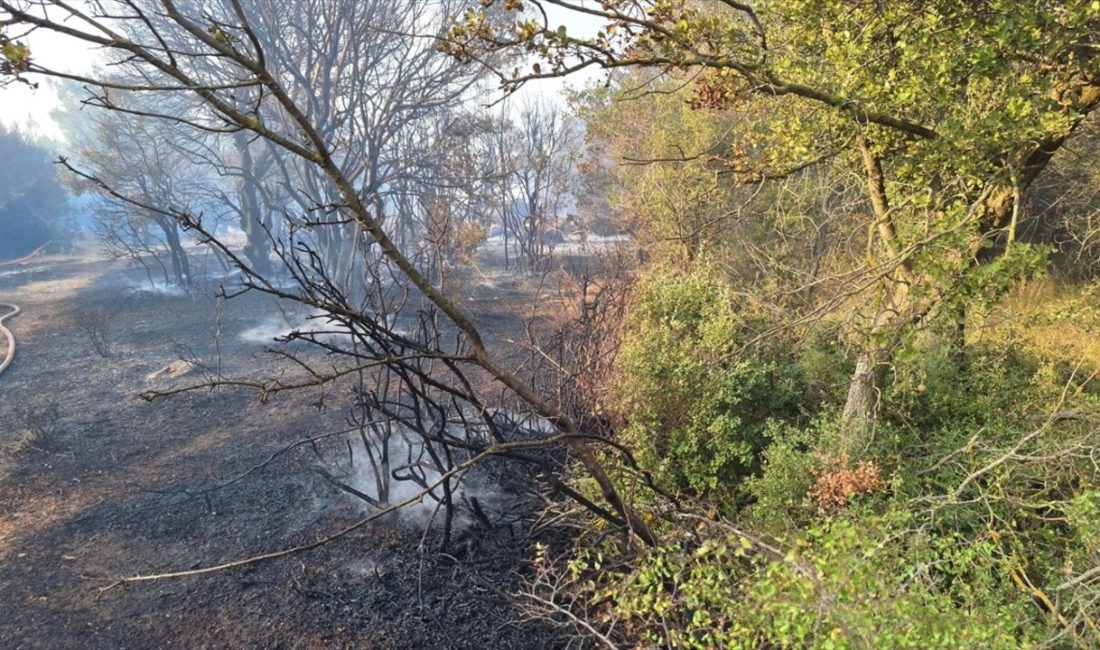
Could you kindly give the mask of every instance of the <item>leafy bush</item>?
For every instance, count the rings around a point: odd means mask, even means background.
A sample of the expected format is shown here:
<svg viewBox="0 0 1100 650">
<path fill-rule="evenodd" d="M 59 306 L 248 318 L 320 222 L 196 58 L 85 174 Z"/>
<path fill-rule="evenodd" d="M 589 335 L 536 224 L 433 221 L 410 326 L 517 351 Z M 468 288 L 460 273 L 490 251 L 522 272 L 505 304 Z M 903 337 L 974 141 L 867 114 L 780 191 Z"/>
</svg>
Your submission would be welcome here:
<svg viewBox="0 0 1100 650">
<path fill-rule="evenodd" d="M 817 648 L 880 647 L 944 648 L 1091 647 L 1100 641 L 1095 623 L 1100 619 L 1099 539 L 1100 501 L 1095 459 L 1100 457 L 1100 397 L 1093 386 L 1087 359 L 1076 367 L 1055 363 L 1044 349 L 1017 345 L 1005 350 L 974 342 L 961 352 L 944 345 L 934 331 L 925 331 L 897 356 L 891 385 L 884 391 L 876 434 L 862 456 L 847 463 L 827 457 L 841 426 L 835 405 L 826 407 L 808 427 L 781 410 L 741 427 L 732 438 L 758 454 L 756 466 L 736 465 L 730 473 L 746 479 L 737 497 L 749 497 L 749 507 L 730 509 L 729 493 L 714 494 L 720 511 L 733 513 L 756 534 L 752 541 L 710 524 L 665 528 L 666 546 L 628 563 L 624 571 L 588 573 L 593 602 L 610 603 L 601 618 L 638 644 L 673 648 L 750 647 Z M 634 364 L 631 378 L 678 377 L 720 365 L 727 374 L 734 365 L 709 364 L 695 357 L 727 350 L 707 337 L 743 340 L 746 329 L 716 305 L 723 300 L 721 284 L 702 277 L 641 292 L 631 334 L 647 331 L 650 348 L 632 340 L 632 353 L 652 361 L 662 349 L 680 364 Z M 722 382 L 698 381 L 678 392 L 645 394 L 659 405 L 654 411 L 634 410 L 636 415 L 666 415 L 668 402 L 688 409 L 720 402 Z M 688 454 L 660 467 L 663 477 L 685 481 L 720 470 Z M 658 419 L 670 436 L 704 436 L 695 428 Z M 682 337 L 672 342 L 637 323 L 663 322 Z M 744 408 L 755 394 L 747 390 L 733 408 Z M 770 549 L 758 542 L 771 536 Z"/>
<path fill-rule="evenodd" d="M 810 427 L 802 428 L 774 423 L 768 430 L 769 444 L 763 452 L 759 473 L 746 481 L 746 489 L 754 501 L 742 515 L 755 527 L 780 536 L 811 522 L 815 511 L 806 497 L 813 485 L 812 471 L 815 465 L 814 449 L 824 446 L 823 441 L 829 439 L 829 432 L 823 430 L 835 422 L 836 417 L 828 417 L 816 422 Z"/>
<path fill-rule="evenodd" d="M 652 472 L 663 487 L 698 494 L 734 494 L 741 479 L 751 474 L 766 441 L 765 431 L 769 419 L 796 417 L 802 380 L 796 364 L 781 361 L 768 349 L 756 349 L 749 355 L 741 349 L 752 329 L 733 311 L 734 299 L 718 273 L 704 262 L 685 272 L 658 267 L 640 280 L 628 320 L 618 363 L 617 405 L 627 422 L 621 438 L 635 451 L 642 466 Z"/>
<path fill-rule="evenodd" d="M 616 576 L 605 573 L 602 583 L 588 582 L 592 598 L 613 602 L 612 613 L 605 615 L 648 645 L 675 648 L 841 648 L 864 647 L 915 648 L 1017 648 L 1031 641 L 1026 623 L 1029 604 L 1007 577 L 992 542 L 962 543 L 957 537 L 929 534 L 910 526 L 909 515 L 896 514 L 880 517 L 846 516 L 810 528 L 791 545 L 794 550 L 782 555 L 736 533 L 713 535 L 698 544 L 677 544 L 655 551 L 639 561 L 630 573 Z"/>
<path fill-rule="evenodd" d="M 988 544 L 1004 575 L 1031 604 L 1020 616 L 1030 616 L 1029 629 L 1046 631 L 1045 647 L 1094 647 L 1100 640 L 1100 584 L 1088 577 L 1100 561 L 1097 545 L 1096 459 L 1100 457 L 1100 402 L 1089 357 L 1081 354 L 1073 365 L 1057 358 L 1057 345 L 1028 345 L 1033 333 L 1025 322 L 1001 323 L 979 335 L 999 335 L 1016 327 L 1021 336 L 1005 348 L 978 340 L 967 347 L 965 358 L 955 360 L 927 341 L 901 357 L 895 367 L 897 380 L 884 397 L 883 413 L 888 417 L 870 453 L 895 464 L 895 503 L 923 517 L 923 524 L 966 545 Z M 1028 312 L 1018 305 L 1011 312 L 1019 320 Z M 980 584 L 968 588 L 980 592 Z"/>
<path fill-rule="evenodd" d="M 843 403 L 855 365 L 844 353 L 840 346 L 830 337 L 816 331 L 810 333 L 809 337 L 800 347 L 798 353 L 798 363 L 805 378 L 804 395 L 807 407 L 815 411 L 830 404 Z"/>
</svg>

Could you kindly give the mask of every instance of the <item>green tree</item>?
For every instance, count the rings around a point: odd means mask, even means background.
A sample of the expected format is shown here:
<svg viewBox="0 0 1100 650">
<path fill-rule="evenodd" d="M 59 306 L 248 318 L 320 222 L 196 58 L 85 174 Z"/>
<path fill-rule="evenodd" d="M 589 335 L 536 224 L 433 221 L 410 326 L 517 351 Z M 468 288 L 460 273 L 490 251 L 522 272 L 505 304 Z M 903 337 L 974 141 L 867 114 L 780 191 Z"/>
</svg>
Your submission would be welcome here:
<svg viewBox="0 0 1100 650">
<path fill-rule="evenodd" d="M 65 220 L 69 213 L 68 195 L 59 184 L 49 151 L 17 132 L 0 129 L 0 159 L 18 163 L 0 165 L 0 259 L 21 256 L 50 241 L 68 238 L 68 225 Z"/>
<path fill-rule="evenodd" d="M 458 57 L 481 58 L 487 50 L 523 50 L 540 60 L 530 71 L 516 70 L 504 80 L 512 88 L 536 78 L 564 75 L 586 67 L 645 67 L 696 74 L 696 105 L 727 110 L 749 105 L 761 118 L 755 134 L 745 134 L 744 159 L 735 166 L 755 174 L 798 169 L 841 156 L 862 168 L 870 206 L 863 277 L 853 283 L 867 288 L 860 349 L 844 412 L 847 447 L 862 448 L 894 349 L 908 325 L 938 315 L 958 317 L 946 309 L 960 292 L 1005 286 L 984 281 L 1024 267 L 1013 255 L 1031 259 L 1016 240 L 1022 195 L 1087 115 L 1100 106 L 1100 53 L 1093 44 L 1100 29 L 1100 3 L 1088 0 L 1062 2 L 989 0 L 962 3 L 943 0 L 853 3 L 843 0 L 782 0 L 760 4 L 682 0 L 610 1 L 582 8 L 554 0 L 511 0 L 508 21 L 492 21 L 489 11 L 472 11 L 453 30 L 446 48 Z M 544 19 L 543 5 L 565 6 L 605 20 L 602 29 L 593 37 L 578 37 Z"/>
<path fill-rule="evenodd" d="M 725 169 L 721 156 L 728 146 L 724 136 L 730 132 L 729 116 L 716 112 L 691 110 L 674 79 L 666 79 L 647 84 L 643 75 L 630 75 L 611 89 L 596 88 L 575 100 L 577 110 L 586 120 L 588 141 L 601 144 L 602 153 L 621 162 L 611 170 L 612 180 L 608 190 L 610 207 L 619 215 L 619 221 L 640 239 L 640 247 L 651 258 L 688 266 L 701 255 L 721 255 L 729 246 L 722 240 L 729 222 L 737 218 L 738 195 L 734 186 L 720 178 Z M 648 90 L 644 95 L 633 100 L 631 90 L 640 86 Z"/>
</svg>

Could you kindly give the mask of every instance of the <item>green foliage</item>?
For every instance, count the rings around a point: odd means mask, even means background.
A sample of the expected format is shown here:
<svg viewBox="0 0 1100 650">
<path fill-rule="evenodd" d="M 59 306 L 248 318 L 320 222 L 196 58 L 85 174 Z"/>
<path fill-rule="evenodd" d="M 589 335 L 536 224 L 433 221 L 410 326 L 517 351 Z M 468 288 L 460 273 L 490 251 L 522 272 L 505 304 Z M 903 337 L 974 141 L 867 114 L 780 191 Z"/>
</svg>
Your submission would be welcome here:
<svg viewBox="0 0 1100 650">
<path fill-rule="evenodd" d="M 68 195 L 60 185 L 48 150 L 19 133 L 0 129 L 0 159 L 12 162 L 0 166 L 0 259 L 22 256 L 51 240 L 66 240 L 70 234 Z"/>
<path fill-rule="evenodd" d="M 863 523 L 842 518 L 810 530 L 792 557 L 769 563 L 762 576 L 747 588 L 750 607 L 746 618 L 781 647 L 843 648 L 870 645 L 895 648 L 1013 648 L 1021 646 L 1020 614 L 1026 610 L 1022 597 L 996 577 L 999 571 L 991 544 L 961 545 L 958 539 L 906 533 L 899 523 L 873 520 Z"/>
<path fill-rule="evenodd" d="M 812 505 L 808 503 L 807 495 L 813 484 L 812 469 L 819 464 L 815 450 L 830 448 L 837 435 L 839 418 L 831 413 L 817 419 L 809 428 L 773 423 L 766 432 L 770 441 L 763 453 L 759 474 L 747 480 L 746 490 L 755 500 L 744 514 L 746 519 L 755 529 L 778 535 L 789 534 L 812 522 L 816 514 Z"/>
<path fill-rule="evenodd" d="M 647 255 L 656 260 L 685 264 L 702 254 L 713 258 L 725 250 L 721 243 L 725 218 L 740 197 L 737 188 L 720 177 L 723 166 L 715 155 L 731 125 L 731 117 L 718 113 L 692 110 L 685 101 L 688 95 L 678 84 L 667 82 L 654 85 L 654 93 L 629 100 L 630 90 L 615 92 L 598 89 L 577 97 L 574 102 L 587 122 L 587 140 L 600 145 L 614 158 L 633 161 L 610 170 L 613 179 L 608 198 L 610 205 L 642 240 Z"/>
<path fill-rule="evenodd" d="M 1100 402 L 1085 372 L 1063 367 L 1057 377 L 1038 382 L 1045 365 L 1025 348 L 1006 351 L 972 344 L 961 358 L 933 332 L 927 332 L 898 358 L 895 381 L 881 402 L 883 417 L 865 454 L 887 469 L 891 485 L 889 495 L 861 501 L 827 517 L 806 499 L 821 451 L 830 449 L 838 435 L 839 416 L 828 408 L 807 427 L 770 421 L 760 432 L 765 440 L 759 470 L 744 486 L 753 503 L 737 519 L 760 537 L 775 539 L 767 546 L 709 525 L 671 530 L 669 544 L 632 563 L 625 573 L 596 572 L 590 597 L 614 604 L 605 616 L 648 645 L 677 648 L 748 647 L 823 648 L 885 647 L 942 648 L 1090 647 L 1096 643 L 1100 584 L 1080 577 L 1100 563 L 1100 500 L 1094 459 L 1100 456 Z"/>
<path fill-rule="evenodd" d="M 1077 288 L 1048 279 L 1024 282 L 996 305 L 965 321 L 968 344 L 961 348 L 955 323 L 946 323 L 944 328 L 929 327 L 907 341 L 907 345 L 894 356 L 893 380 L 884 397 L 884 423 L 913 430 L 913 435 L 927 441 L 938 438 L 930 432 L 973 432 L 984 429 L 1018 432 L 1024 418 L 1045 418 L 1052 410 L 1067 410 L 1064 398 L 1073 403 L 1088 402 L 1089 396 L 1098 394 L 1098 385 L 1086 380 L 1100 365 L 1100 350 L 1096 345 L 1095 333 L 1100 325 L 1100 309 L 1095 301 L 1096 284 Z M 912 455 L 913 449 L 899 449 L 898 454 Z"/>
<path fill-rule="evenodd" d="M 534 0 L 512 1 L 501 24 L 471 19 L 459 44 L 517 42 L 553 72 L 584 58 L 596 64 L 649 63 L 665 74 L 648 89 L 634 107 L 606 106 L 589 131 L 615 144 L 610 151 L 640 159 L 673 159 L 666 164 L 624 168 L 616 179 L 622 212 L 638 218 L 646 253 L 662 262 L 642 279 L 619 362 L 623 439 L 664 485 L 702 497 L 686 507 L 725 515 L 779 537 L 774 552 L 714 530 L 665 530 L 674 541 L 599 584 L 631 640 L 675 647 L 1095 647 L 1100 641 L 1097 462 L 1100 457 L 1100 396 L 1092 378 L 1100 366 L 1096 288 L 1061 288 L 1025 303 L 1017 286 L 1041 282 L 1053 250 L 1028 211 L 1027 194 L 1055 154 L 1100 106 L 1100 3 L 1092 0 L 1009 2 L 786 0 L 748 5 L 677 0 L 610 0 L 590 7 L 608 22 L 590 41 L 540 25 Z M 755 327 L 749 314 L 766 312 L 782 326 L 832 311 L 845 329 L 829 338 L 859 341 L 882 368 L 870 425 L 850 447 L 888 478 L 891 489 L 826 515 L 807 502 L 817 461 L 838 436 L 848 363 L 819 328 L 798 351 L 798 368 L 773 349 L 741 354 Z M 1071 209 L 1059 217 L 1081 256 L 1096 247 L 1096 206 L 1089 160 L 1074 157 L 1060 163 L 1065 182 L 1048 185 L 1036 213 Z M 817 195 L 850 196 L 839 179 L 853 173 L 871 196 L 829 205 Z M 762 190 L 761 202 L 738 202 L 737 182 L 755 184 L 766 178 L 783 180 Z M 1061 256 L 1063 269 L 1080 279 L 1089 263 Z M 809 427 L 794 417 L 795 405 L 819 414 Z M 1061 198 L 1071 184 L 1083 187 L 1068 203 Z M 726 220 L 739 204 L 752 216 Z M 695 114 L 675 103 L 687 95 Z"/>
<path fill-rule="evenodd" d="M 842 402 L 845 396 L 854 366 L 852 360 L 836 342 L 831 328 L 820 326 L 811 332 L 807 339 L 798 349 L 798 362 L 805 379 L 805 387 L 804 400 L 808 408 L 815 411 L 823 405 L 836 404 Z"/>
<path fill-rule="evenodd" d="M 1019 283 L 992 309 L 981 317 L 972 319 L 976 345 L 982 345 L 989 349 L 1012 349 L 1032 360 L 1032 375 L 1036 381 L 1060 390 L 1070 372 L 1080 364 L 1080 370 L 1085 372 L 1100 368 L 1100 349 L 1095 334 L 1100 331 L 1100 282 L 1094 281 L 1082 284 L 1067 283 L 1057 276 Z"/>
<path fill-rule="evenodd" d="M 1021 396 L 1030 392 L 1036 365 L 1027 359 L 1014 355 L 980 355 L 971 350 L 955 351 L 939 337 L 930 337 L 909 347 L 896 359 L 897 379 L 888 390 L 885 413 L 887 423 L 894 422 L 922 432 L 949 429 L 973 430 L 1002 420 L 1006 412 L 1019 402 Z"/>
<path fill-rule="evenodd" d="M 1028 599 L 1011 584 L 990 540 L 975 544 L 950 536 L 928 534 L 909 528 L 909 515 L 895 513 L 885 517 L 847 516 L 812 527 L 789 545 L 793 549 L 782 557 L 737 534 L 713 534 L 697 545 L 679 544 L 650 553 L 627 576 L 606 576 L 594 595 L 614 601 L 615 613 L 632 633 L 657 646 L 676 648 L 845 648 L 868 647 L 913 648 L 1015 648 L 1028 645 L 1034 632 L 1027 628 Z"/>
<path fill-rule="evenodd" d="M 693 109 L 689 104 L 693 90 L 674 74 L 651 82 L 649 73 L 633 73 L 611 88 L 595 87 L 573 97 L 573 106 L 586 122 L 587 147 L 597 162 L 592 163 L 602 174 L 587 173 L 588 178 L 599 177 L 606 185 L 607 206 L 589 206 L 598 213 L 608 212 L 637 239 L 641 255 L 650 262 L 688 268 L 701 256 L 719 267 L 733 286 L 751 285 L 751 290 L 739 295 L 743 308 L 778 313 L 799 308 L 814 300 L 825 286 L 807 288 L 805 284 L 835 265 L 850 262 L 852 250 L 833 237 L 849 218 L 862 220 L 866 215 L 859 203 L 863 189 L 847 170 L 837 174 L 831 168 L 814 168 L 774 184 L 744 183 L 742 163 L 748 152 L 742 139 L 755 128 L 766 129 L 765 118 L 753 111 L 735 112 Z M 625 161 L 615 166 L 607 161 Z"/>
<path fill-rule="evenodd" d="M 939 353 L 933 341 L 925 341 L 896 365 L 899 380 L 885 397 L 884 412 L 889 416 L 870 453 L 896 466 L 895 501 L 919 514 L 932 529 L 974 545 L 985 539 L 1019 591 L 1035 598 L 1029 612 L 1036 630 L 1052 625 L 1051 638 L 1062 639 L 1055 646 L 1074 644 L 1084 647 L 1097 643 L 1098 587 L 1086 581 L 1066 583 L 1098 563 L 1095 494 L 1097 479 L 1095 458 L 1100 457 L 1100 399 L 1086 358 L 1072 363 L 1051 363 L 1042 347 L 971 343 L 962 359 Z"/>
<path fill-rule="evenodd" d="M 1071 500 L 1066 508 L 1067 523 L 1073 529 L 1076 536 L 1083 541 L 1085 550 L 1095 558 L 1100 554 L 1100 490 L 1092 489 L 1080 493 Z"/>
<path fill-rule="evenodd" d="M 936 137 L 914 138 L 912 132 L 881 124 L 868 128 L 838 123 L 835 110 L 824 116 L 804 106 L 793 110 L 787 97 L 772 101 L 774 119 L 750 137 L 773 166 L 788 166 L 814 157 L 806 142 L 844 142 L 857 128 L 884 166 L 895 241 L 892 246 L 868 245 L 876 260 L 888 261 L 904 246 L 923 241 L 930 233 L 938 233 L 935 245 L 920 245 L 908 263 L 921 278 L 916 296 L 991 294 L 1031 265 L 1047 250 L 1027 251 L 1011 246 L 1007 257 L 984 253 L 984 264 L 972 265 L 973 251 L 1004 239 L 980 235 L 1010 224 L 1013 187 L 1026 187 L 1036 172 L 1036 146 L 1057 147 L 1096 102 L 1085 98 L 1076 70 L 1094 70 L 1098 62 L 1074 40 L 1099 29 L 1100 13 L 1089 1 L 960 3 L 935 1 L 853 4 L 844 0 L 791 0 L 767 5 L 761 18 L 779 32 L 780 46 L 772 45 L 771 67 L 782 78 L 793 79 L 867 110 L 935 128 Z M 725 92 L 737 94 L 744 88 L 744 76 L 732 70 L 715 73 L 732 86 Z"/>
<path fill-rule="evenodd" d="M 0 25 L 0 87 L 12 79 L 19 79 L 21 74 L 26 72 L 29 68 L 30 62 L 30 49 L 24 44 L 12 40 L 4 34 L 3 25 Z"/>
<path fill-rule="evenodd" d="M 621 438 L 635 450 L 642 466 L 653 472 L 664 487 L 699 494 L 735 494 L 739 481 L 750 474 L 765 442 L 765 430 L 770 417 L 794 417 L 801 384 L 800 375 L 793 364 L 781 362 L 765 351 L 743 356 L 741 348 L 751 330 L 734 312 L 732 295 L 713 267 L 701 263 L 685 274 L 664 266 L 654 269 L 639 282 L 619 357 L 618 406 L 628 422 Z"/>
</svg>

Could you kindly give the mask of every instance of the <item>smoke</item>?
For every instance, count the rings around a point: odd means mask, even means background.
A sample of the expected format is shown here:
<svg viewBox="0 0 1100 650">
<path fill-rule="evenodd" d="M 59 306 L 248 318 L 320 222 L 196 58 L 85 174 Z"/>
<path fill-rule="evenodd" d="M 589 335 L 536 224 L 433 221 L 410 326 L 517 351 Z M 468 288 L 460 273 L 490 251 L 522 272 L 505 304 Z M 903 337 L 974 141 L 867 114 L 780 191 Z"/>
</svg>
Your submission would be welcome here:
<svg viewBox="0 0 1100 650">
<path fill-rule="evenodd" d="M 442 485 L 427 494 L 420 495 L 425 489 L 421 482 L 431 486 L 440 480 L 441 474 L 435 467 L 418 467 L 422 481 L 404 480 L 395 480 L 392 475 L 384 477 L 380 475 L 380 468 L 369 462 L 364 453 L 355 462 L 349 482 L 352 486 L 367 494 L 377 496 L 377 486 L 380 479 L 388 483 L 388 499 L 377 506 L 356 498 L 362 509 L 366 512 L 391 506 L 419 496 L 416 501 L 400 509 L 398 513 L 402 519 L 411 523 L 427 524 L 435 518 L 439 509 L 439 500 L 443 498 Z M 412 445 L 403 441 L 391 443 L 392 454 L 399 458 L 412 449 Z M 357 451 L 363 451 L 361 447 Z"/>
<path fill-rule="evenodd" d="M 264 345 L 284 339 L 295 333 L 308 334 L 320 341 L 351 344 L 351 331 L 341 323 L 330 322 L 329 318 L 322 312 L 314 312 L 307 315 L 298 317 L 290 316 L 272 316 L 265 319 L 258 324 L 242 331 L 237 338 L 243 342 Z"/>
<path fill-rule="evenodd" d="M 126 284 L 127 290 L 135 294 L 142 294 L 155 295 L 169 297 L 181 297 L 187 294 L 186 289 L 178 285 L 158 280 L 143 280 L 141 281 L 132 281 Z"/>
<path fill-rule="evenodd" d="M 353 342 L 353 332 L 345 324 L 332 321 L 328 315 L 323 312 L 313 312 L 305 316 L 277 315 L 268 317 L 257 324 L 242 331 L 237 337 L 243 342 L 261 345 L 266 345 L 286 338 L 293 334 L 307 334 L 310 338 L 322 342 L 345 346 L 350 349 Z M 397 335 L 407 337 L 411 336 L 412 330 L 406 323 L 390 318 L 388 330 Z"/>
<path fill-rule="evenodd" d="M 295 327 L 289 323 L 286 319 L 278 317 L 271 317 L 266 319 L 259 324 L 244 330 L 239 334 L 238 338 L 243 342 L 255 344 L 269 344 L 286 335 L 293 331 Z"/>
<path fill-rule="evenodd" d="M 413 499 L 418 499 L 396 511 L 397 517 L 404 523 L 418 526 L 441 525 L 445 512 L 440 503 L 444 496 L 443 485 L 437 485 L 442 476 L 441 468 L 434 464 L 418 438 L 394 425 L 388 443 L 388 467 L 380 462 L 381 441 L 369 439 L 373 456 L 368 455 L 362 439 L 357 433 L 350 434 L 348 440 L 352 451 L 351 468 L 345 473 L 347 485 L 381 502 L 375 504 L 348 494 L 365 515 Z M 473 498 L 486 506 L 497 502 L 501 498 L 499 486 L 473 478 L 472 469 L 455 475 L 451 480 L 452 500 L 456 507 L 456 514 L 453 524 L 455 530 L 461 530 L 474 520 L 464 512 L 463 505 Z M 380 490 L 384 490 L 385 500 L 379 499 Z"/>
</svg>

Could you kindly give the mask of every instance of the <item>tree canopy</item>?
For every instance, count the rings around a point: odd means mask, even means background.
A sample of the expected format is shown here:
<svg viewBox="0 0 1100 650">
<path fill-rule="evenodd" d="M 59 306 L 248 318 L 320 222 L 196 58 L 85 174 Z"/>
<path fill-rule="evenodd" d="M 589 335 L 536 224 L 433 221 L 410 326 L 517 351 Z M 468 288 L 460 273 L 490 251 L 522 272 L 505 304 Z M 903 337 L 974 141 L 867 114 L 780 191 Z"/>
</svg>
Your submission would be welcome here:
<svg viewBox="0 0 1100 650">
<path fill-rule="evenodd" d="M 68 194 L 57 181 L 57 172 L 49 150 L 17 131 L 0 130 L 0 159 L 11 161 L 0 166 L 0 258 L 17 257 L 28 253 L 52 240 L 63 240 L 69 237 L 67 219 L 69 213 Z"/>
</svg>

